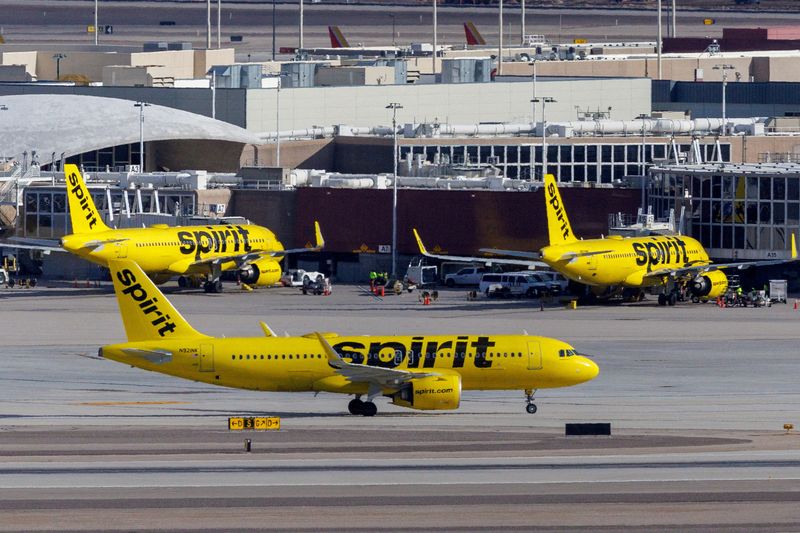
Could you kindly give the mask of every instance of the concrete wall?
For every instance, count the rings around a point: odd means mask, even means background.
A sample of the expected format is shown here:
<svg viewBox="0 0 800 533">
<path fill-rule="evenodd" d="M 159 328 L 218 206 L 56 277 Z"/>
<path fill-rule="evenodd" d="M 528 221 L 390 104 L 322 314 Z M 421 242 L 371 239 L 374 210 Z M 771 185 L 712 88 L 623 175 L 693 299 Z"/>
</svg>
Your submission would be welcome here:
<svg viewBox="0 0 800 533">
<path fill-rule="evenodd" d="M 156 66 L 163 67 L 162 76 L 170 76 L 176 78 L 191 78 L 195 77 L 195 50 L 171 50 L 169 51 L 148 52 L 132 53 L 130 59 L 130 66 Z"/>
<path fill-rule="evenodd" d="M 365 67 L 357 66 L 355 67 L 337 67 L 333 68 L 321 67 L 317 69 L 315 76 L 315 84 L 322 87 L 339 86 L 380 85 L 394 84 L 395 76 L 395 69 L 392 67 Z"/>
<path fill-rule="evenodd" d="M 24 65 L 28 74 L 32 77 L 36 77 L 37 67 L 37 52 L 33 51 L 23 51 L 19 52 L 4 52 L 0 54 L 0 60 L 3 65 Z"/>
<path fill-rule="evenodd" d="M 228 65 L 236 63 L 234 51 L 233 47 L 207 50 L 203 49 L 194 50 L 194 72 L 192 77 L 199 78 L 205 77 L 207 72 L 212 66 L 219 65 Z"/>
<path fill-rule="evenodd" d="M 331 138 L 324 139 L 302 140 L 281 143 L 281 166 L 288 168 L 319 169 L 336 169 L 336 158 L 337 144 L 335 139 Z M 242 166 L 273 166 L 277 164 L 276 150 L 276 143 L 270 143 L 261 145 L 247 145 L 244 149 L 241 160 Z"/>
<path fill-rule="evenodd" d="M 113 66 L 108 66 L 103 68 L 103 76 L 102 81 L 104 86 L 121 86 L 130 87 L 139 86 L 143 87 L 148 86 L 152 86 L 152 77 L 148 75 L 148 71 L 147 67 Z"/>
<path fill-rule="evenodd" d="M 172 141 L 158 141 L 146 143 L 145 149 L 147 170 L 164 170 L 201 169 L 222 172 L 235 172 L 239 169 L 239 165 L 244 145 L 237 143 L 221 141 L 201 140 L 174 140 Z"/>
<path fill-rule="evenodd" d="M 281 91 L 280 129 L 284 130 L 341 124 L 360 126 L 391 125 L 392 113 L 385 107 L 391 102 L 397 102 L 405 107 L 398 112 L 398 122 L 438 121 L 459 124 L 506 121 L 513 122 L 530 122 L 532 84 L 523 81 L 448 85 L 403 85 L 285 89 Z M 547 106 L 547 120 L 572 120 L 576 119 L 575 106 L 605 109 L 611 106 L 614 119 L 630 119 L 651 110 L 649 79 L 631 78 L 623 79 L 546 80 L 537 84 L 537 96 L 553 96 L 558 101 Z M 276 127 L 276 91 L 268 89 L 247 91 L 247 129 L 254 132 L 275 131 Z M 537 116 L 542 112 L 539 106 Z"/>
</svg>

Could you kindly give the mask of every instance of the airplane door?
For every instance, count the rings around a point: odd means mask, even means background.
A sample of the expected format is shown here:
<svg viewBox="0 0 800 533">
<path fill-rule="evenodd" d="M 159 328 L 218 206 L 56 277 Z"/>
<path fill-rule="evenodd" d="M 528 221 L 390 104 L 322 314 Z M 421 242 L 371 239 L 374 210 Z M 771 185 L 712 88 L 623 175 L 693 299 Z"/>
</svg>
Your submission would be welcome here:
<svg viewBox="0 0 800 533">
<path fill-rule="evenodd" d="M 528 341 L 528 370 L 538 370 L 542 369 L 542 356 L 540 344 L 538 341 Z"/>
<path fill-rule="evenodd" d="M 123 242 L 124 243 L 118 243 L 116 246 L 117 259 L 122 259 L 127 258 L 127 253 L 128 247 L 127 243 Z"/>
<path fill-rule="evenodd" d="M 201 344 L 199 351 L 199 372 L 214 372 L 214 354 L 213 345 L 209 344 Z"/>
</svg>

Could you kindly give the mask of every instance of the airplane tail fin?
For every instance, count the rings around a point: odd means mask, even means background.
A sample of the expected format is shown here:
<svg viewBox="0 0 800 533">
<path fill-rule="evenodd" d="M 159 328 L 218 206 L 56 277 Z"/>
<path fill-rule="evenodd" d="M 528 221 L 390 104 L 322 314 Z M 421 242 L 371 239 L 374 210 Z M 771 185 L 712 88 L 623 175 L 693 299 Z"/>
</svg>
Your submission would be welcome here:
<svg viewBox="0 0 800 533">
<path fill-rule="evenodd" d="M 328 30 L 332 48 L 346 48 L 350 47 L 349 43 L 345 37 L 343 33 L 338 26 L 328 26 Z"/>
<path fill-rule="evenodd" d="M 473 22 L 464 22 L 464 28 L 467 45 L 486 45 L 486 41 L 476 27 Z"/>
<path fill-rule="evenodd" d="M 160 340 L 184 338 L 203 338 L 207 336 L 196 331 L 182 316 L 144 272 L 138 264 L 130 260 L 110 260 L 109 267 L 120 311 L 128 339 L 130 342 L 153 340 Z"/>
<path fill-rule="evenodd" d="M 109 230 L 108 226 L 104 223 L 97 209 L 86 185 L 77 166 L 73 164 L 66 164 L 64 166 L 69 206 L 69 211 L 72 227 L 72 233 L 89 233 Z"/>
<path fill-rule="evenodd" d="M 549 237 L 549 245 L 555 245 L 566 244 L 577 241 L 566 213 L 564 205 L 556 183 L 555 177 L 551 174 L 546 174 L 544 178 L 544 185 L 547 216 Z"/>
</svg>

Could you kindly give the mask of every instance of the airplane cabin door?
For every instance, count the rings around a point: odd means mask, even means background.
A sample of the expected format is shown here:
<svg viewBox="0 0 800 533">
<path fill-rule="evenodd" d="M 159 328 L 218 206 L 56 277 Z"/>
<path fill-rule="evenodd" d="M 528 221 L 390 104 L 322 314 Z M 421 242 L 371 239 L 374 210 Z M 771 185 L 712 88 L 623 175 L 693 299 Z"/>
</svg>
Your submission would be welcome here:
<svg viewBox="0 0 800 533">
<path fill-rule="evenodd" d="M 213 345 L 209 344 L 201 344 L 199 350 L 199 372 L 214 372 L 214 349 Z"/>
<path fill-rule="evenodd" d="M 538 370 L 542 369 L 542 356 L 540 344 L 538 341 L 528 341 L 528 370 Z"/>
<path fill-rule="evenodd" d="M 116 249 L 117 259 L 122 259 L 127 258 L 128 244 L 124 242 L 116 244 Z"/>
</svg>

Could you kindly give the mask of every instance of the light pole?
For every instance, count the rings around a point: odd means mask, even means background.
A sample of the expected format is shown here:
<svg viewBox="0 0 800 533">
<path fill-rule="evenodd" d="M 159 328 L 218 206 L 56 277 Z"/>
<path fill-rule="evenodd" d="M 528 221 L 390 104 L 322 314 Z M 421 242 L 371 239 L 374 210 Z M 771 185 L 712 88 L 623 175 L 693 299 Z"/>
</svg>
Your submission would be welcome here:
<svg viewBox="0 0 800 533">
<path fill-rule="evenodd" d="M 217 48 L 220 49 L 221 47 L 221 0 L 217 0 Z"/>
<path fill-rule="evenodd" d="M 502 60 L 503 38 L 503 0 L 499 0 L 498 24 L 499 32 L 498 57 L 497 74 L 498 76 L 502 74 Z"/>
<path fill-rule="evenodd" d="M 206 49 L 211 49 L 211 39 L 212 41 L 211 32 L 211 0 L 206 0 L 207 4 L 207 32 Z"/>
<path fill-rule="evenodd" d="M 433 0 L 433 72 L 434 76 L 437 72 L 438 36 L 438 17 L 437 8 L 438 0 Z"/>
<path fill-rule="evenodd" d="M 280 159 L 281 154 L 280 149 L 281 149 L 280 138 L 280 95 L 282 80 L 282 75 L 279 75 L 277 79 L 276 109 L 276 167 L 280 167 L 281 164 Z"/>
<path fill-rule="evenodd" d="M 721 131 L 722 135 L 727 135 L 726 105 L 726 97 L 727 75 L 727 71 L 735 69 L 734 65 L 726 64 L 718 64 L 713 67 L 714 70 L 722 70 L 722 110 L 722 126 Z"/>
<path fill-rule="evenodd" d="M 145 163 L 144 140 L 144 108 L 150 106 L 150 104 L 142 101 L 139 101 L 134 104 L 134 106 L 139 108 L 140 139 L 140 172 L 144 173 L 145 169 Z"/>
<path fill-rule="evenodd" d="M 536 69 L 536 65 L 537 61 L 534 59 L 528 63 L 533 67 L 532 78 L 532 90 L 531 109 L 532 113 L 531 118 L 532 126 L 535 127 L 535 111 L 536 89 L 537 76 Z"/>
<path fill-rule="evenodd" d="M 56 70 L 57 68 L 56 77 L 56 81 L 59 81 L 60 77 L 60 64 L 61 60 L 67 57 L 65 54 L 61 53 L 57 53 L 51 57 L 56 60 Z"/>
<path fill-rule="evenodd" d="M 276 33 L 275 35 L 276 27 L 276 0 L 272 0 L 272 61 L 276 61 Z"/>
<path fill-rule="evenodd" d="M 393 13 L 389 13 L 387 14 L 392 20 L 392 46 L 396 46 L 396 15 Z"/>
<path fill-rule="evenodd" d="M 521 34 L 521 38 L 520 45 L 523 46 L 525 45 L 525 15 L 526 17 L 525 8 L 525 0 L 520 0 L 521 12 L 521 24 L 520 28 Z"/>
<path fill-rule="evenodd" d="M 532 98 L 532 102 L 536 103 L 541 102 L 542 104 L 542 178 L 547 172 L 547 156 L 546 133 L 546 122 L 545 118 L 546 116 L 545 111 L 547 103 L 556 103 L 555 99 L 551 97 Z"/>
<path fill-rule="evenodd" d="M 95 0 L 94 5 L 94 43 L 96 47 L 99 43 L 99 39 L 98 34 L 99 33 L 98 26 L 98 0 Z"/>
<path fill-rule="evenodd" d="M 398 160 L 397 129 L 396 115 L 398 109 L 404 109 L 401 104 L 394 102 L 385 107 L 392 110 L 392 124 L 393 146 L 393 193 L 392 216 L 392 278 L 396 278 L 397 270 L 397 202 Z"/>
<path fill-rule="evenodd" d="M 304 4 L 303 0 L 299 0 L 299 47 L 301 50 L 304 46 Z"/>
<path fill-rule="evenodd" d="M 657 33 L 657 79 L 662 79 L 662 0 L 657 0 L 657 26 L 658 24 Z"/>
</svg>

